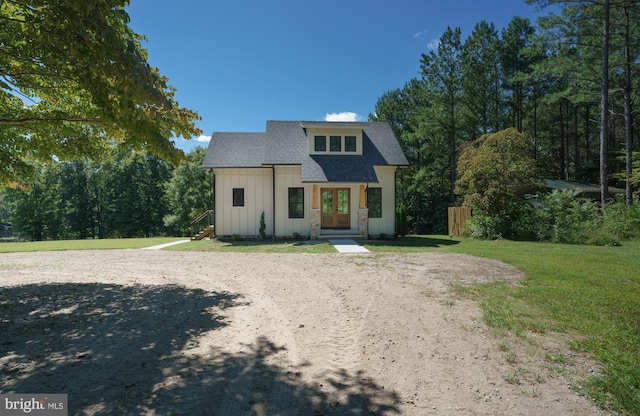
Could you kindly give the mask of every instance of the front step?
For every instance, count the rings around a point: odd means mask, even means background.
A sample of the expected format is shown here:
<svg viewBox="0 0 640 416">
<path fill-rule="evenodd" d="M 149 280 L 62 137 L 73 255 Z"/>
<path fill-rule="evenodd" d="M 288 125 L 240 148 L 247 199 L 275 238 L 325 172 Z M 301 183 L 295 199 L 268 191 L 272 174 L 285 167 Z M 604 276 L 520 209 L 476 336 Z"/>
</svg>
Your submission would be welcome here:
<svg viewBox="0 0 640 416">
<path fill-rule="evenodd" d="M 201 231 L 196 235 L 191 237 L 192 242 L 193 241 L 198 241 L 203 239 L 207 237 L 212 237 L 214 234 L 214 226 L 212 225 L 208 225 L 205 229 Z"/>
<path fill-rule="evenodd" d="M 324 240 L 333 239 L 362 239 L 363 237 L 362 235 L 355 233 L 322 233 L 317 236 L 318 239 L 326 239 Z"/>
</svg>

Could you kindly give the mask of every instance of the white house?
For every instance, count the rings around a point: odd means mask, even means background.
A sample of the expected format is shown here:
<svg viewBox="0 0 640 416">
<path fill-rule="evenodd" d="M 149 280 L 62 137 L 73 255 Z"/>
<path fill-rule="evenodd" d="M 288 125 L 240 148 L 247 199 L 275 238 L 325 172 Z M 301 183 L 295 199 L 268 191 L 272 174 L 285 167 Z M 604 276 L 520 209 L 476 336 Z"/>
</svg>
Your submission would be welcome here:
<svg viewBox="0 0 640 416">
<path fill-rule="evenodd" d="M 385 235 L 395 236 L 395 209 L 396 205 L 395 174 L 397 169 L 409 164 L 389 125 L 381 122 L 327 122 L 267 121 L 265 133 L 213 133 L 202 167 L 214 172 L 214 216 L 215 234 L 219 236 L 259 236 L 261 214 L 265 212 L 265 234 L 280 237 L 305 236 L 313 239 L 337 233 L 364 237 Z"/>
</svg>

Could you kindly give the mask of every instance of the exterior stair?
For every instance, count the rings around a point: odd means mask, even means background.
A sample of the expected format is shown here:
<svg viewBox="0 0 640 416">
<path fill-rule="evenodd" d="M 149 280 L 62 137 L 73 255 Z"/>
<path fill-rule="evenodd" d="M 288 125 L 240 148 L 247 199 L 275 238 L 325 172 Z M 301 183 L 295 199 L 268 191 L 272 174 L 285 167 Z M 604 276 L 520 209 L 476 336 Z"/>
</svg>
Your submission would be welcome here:
<svg viewBox="0 0 640 416">
<path fill-rule="evenodd" d="M 210 225 L 195 235 L 194 234 L 191 238 L 192 241 L 198 241 L 203 239 L 207 237 L 212 237 L 214 234 L 214 225 Z"/>
</svg>

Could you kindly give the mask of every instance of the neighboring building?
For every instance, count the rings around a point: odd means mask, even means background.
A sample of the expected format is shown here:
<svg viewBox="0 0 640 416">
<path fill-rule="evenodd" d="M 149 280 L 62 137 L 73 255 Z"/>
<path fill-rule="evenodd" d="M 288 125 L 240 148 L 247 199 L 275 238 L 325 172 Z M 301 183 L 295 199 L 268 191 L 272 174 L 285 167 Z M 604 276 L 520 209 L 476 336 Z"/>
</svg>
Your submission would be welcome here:
<svg viewBox="0 0 640 416">
<path fill-rule="evenodd" d="M 304 236 L 314 239 L 327 234 L 359 235 L 365 238 L 382 235 L 394 236 L 396 199 L 395 174 L 397 169 L 409 164 L 389 125 L 385 123 L 267 121 L 265 133 L 213 133 L 202 167 L 211 170 L 215 174 L 214 210 L 215 234 L 219 236 L 258 236 L 261 213 L 265 214 L 265 234 L 279 237 Z"/>
</svg>

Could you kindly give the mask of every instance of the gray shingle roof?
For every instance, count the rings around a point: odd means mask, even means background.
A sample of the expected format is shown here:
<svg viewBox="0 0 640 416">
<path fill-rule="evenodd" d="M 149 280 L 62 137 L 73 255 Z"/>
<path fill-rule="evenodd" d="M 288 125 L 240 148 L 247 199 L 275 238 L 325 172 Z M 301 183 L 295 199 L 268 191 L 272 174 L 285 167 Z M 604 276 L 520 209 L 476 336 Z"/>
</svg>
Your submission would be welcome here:
<svg viewBox="0 0 640 416">
<path fill-rule="evenodd" d="M 209 144 L 202 166 L 205 168 L 226 168 L 249 167 L 262 167 L 264 160 L 264 153 L 265 133 L 214 133 Z"/>
<path fill-rule="evenodd" d="M 303 125 L 307 123 L 320 124 L 316 122 L 285 121 L 267 121 L 266 133 L 213 133 L 202 167 L 204 168 L 255 167 L 283 164 L 302 166 L 302 181 L 307 182 L 378 182 L 373 167 L 377 165 L 407 166 L 408 162 L 389 125 L 381 122 L 359 123 L 341 123 L 350 128 L 357 127 L 363 130 L 363 155 L 309 155 L 308 139 Z M 325 122 L 334 125 L 340 123 Z"/>
</svg>

